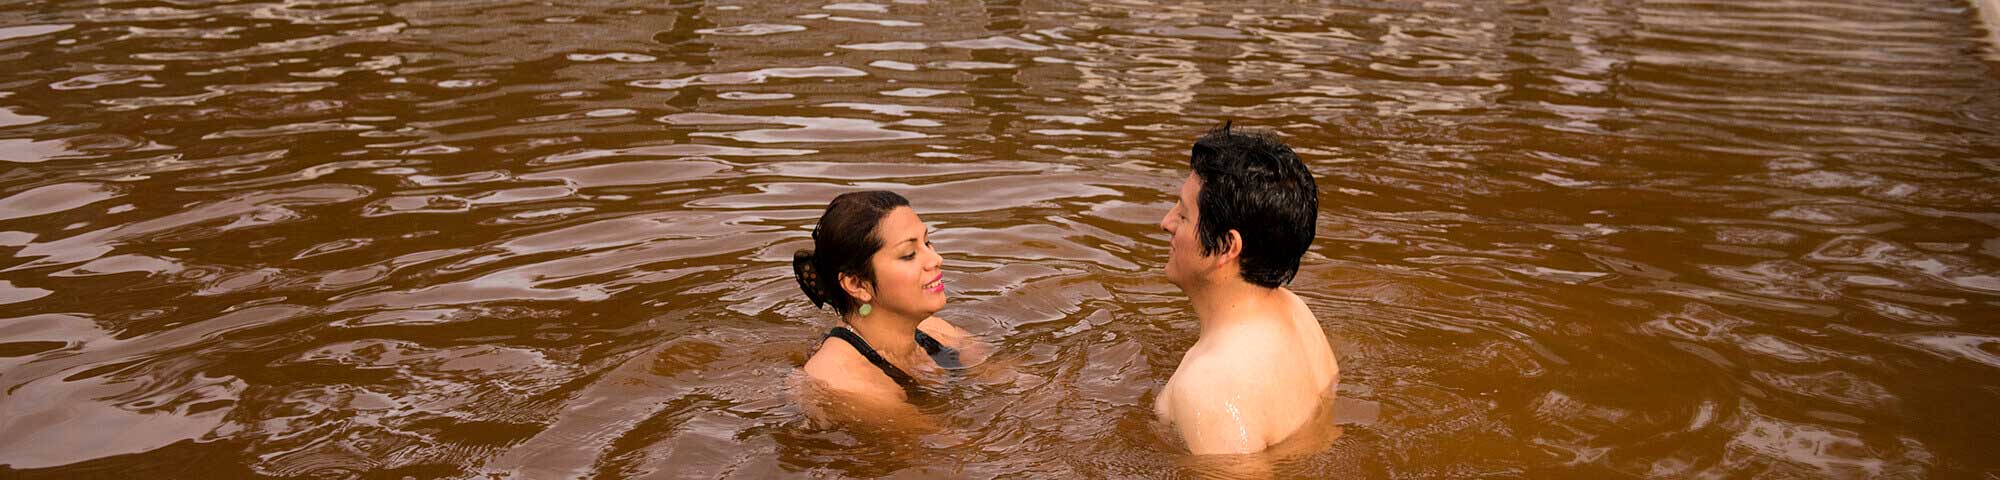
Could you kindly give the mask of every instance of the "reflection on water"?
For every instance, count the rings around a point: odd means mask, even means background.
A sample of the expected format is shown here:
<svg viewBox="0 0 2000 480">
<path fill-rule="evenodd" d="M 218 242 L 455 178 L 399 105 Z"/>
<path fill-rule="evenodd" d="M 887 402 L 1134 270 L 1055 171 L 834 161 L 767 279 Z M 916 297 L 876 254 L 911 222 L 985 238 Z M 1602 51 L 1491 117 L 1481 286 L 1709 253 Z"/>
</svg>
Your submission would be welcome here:
<svg viewBox="0 0 2000 480">
<path fill-rule="evenodd" d="M 1145 409 L 1195 334 L 1183 297 L 1159 276 L 1167 248 L 1155 224 L 1171 203 L 1191 138 L 1224 120 L 1281 131 L 1313 167 L 1323 191 L 1320 237 L 1293 286 L 1332 332 L 1343 369 L 1330 448 L 1279 458 L 1268 466 L 1288 476 L 1965 477 L 1991 473 L 2000 362 L 2000 143 L 2000 83 L 1985 29 L 1961 1 L 1859 2 L 1577 0 L 1535 4 L 1367 2 L 1327 5 L 1042 4 L 897 1 L 802 4 L 438 2 L 34 3 L 0 7 L 0 275 L 0 470 L 19 477 L 327 477 L 774 476 L 1121 477 L 1234 472 L 1245 464 L 1186 458 Z M 955 280 L 945 316 L 994 343 L 1011 374 L 970 377 L 924 408 L 945 430 L 904 440 L 810 426 L 784 385 L 831 320 L 798 295 L 787 263 L 828 198 L 861 188 L 905 193 L 930 222 Z"/>
</svg>

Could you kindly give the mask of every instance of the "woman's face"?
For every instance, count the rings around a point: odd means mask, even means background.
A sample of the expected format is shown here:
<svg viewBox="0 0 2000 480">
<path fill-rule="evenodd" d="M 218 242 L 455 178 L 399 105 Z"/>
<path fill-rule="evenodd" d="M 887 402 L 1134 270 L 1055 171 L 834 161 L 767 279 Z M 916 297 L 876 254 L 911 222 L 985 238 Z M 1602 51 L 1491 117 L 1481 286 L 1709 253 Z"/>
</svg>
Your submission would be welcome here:
<svg viewBox="0 0 2000 480">
<path fill-rule="evenodd" d="M 928 229 L 910 207 L 899 207 L 890 211 L 878 224 L 876 232 L 883 241 L 883 247 L 870 258 L 875 276 L 874 297 L 871 302 L 877 311 L 884 309 L 921 320 L 942 309 L 945 303 L 944 286 L 941 268 L 942 258 L 934 249 L 928 237 Z"/>
</svg>

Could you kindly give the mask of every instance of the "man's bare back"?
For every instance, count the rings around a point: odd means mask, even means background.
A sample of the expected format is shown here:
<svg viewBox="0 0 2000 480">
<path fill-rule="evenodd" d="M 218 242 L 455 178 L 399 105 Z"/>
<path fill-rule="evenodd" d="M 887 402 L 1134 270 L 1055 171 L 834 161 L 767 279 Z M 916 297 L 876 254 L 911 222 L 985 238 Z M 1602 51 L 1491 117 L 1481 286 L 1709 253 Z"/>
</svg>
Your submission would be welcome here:
<svg viewBox="0 0 2000 480">
<path fill-rule="evenodd" d="M 1239 312 L 1255 318 L 1244 318 L 1208 332 L 1184 355 L 1180 366 L 1156 400 L 1156 413 L 1179 430 L 1193 453 L 1240 453 L 1260 451 L 1291 436 L 1318 414 L 1320 408 L 1334 393 L 1339 367 L 1323 329 L 1303 301 L 1286 289 L 1271 289 L 1270 302 Z"/>
</svg>

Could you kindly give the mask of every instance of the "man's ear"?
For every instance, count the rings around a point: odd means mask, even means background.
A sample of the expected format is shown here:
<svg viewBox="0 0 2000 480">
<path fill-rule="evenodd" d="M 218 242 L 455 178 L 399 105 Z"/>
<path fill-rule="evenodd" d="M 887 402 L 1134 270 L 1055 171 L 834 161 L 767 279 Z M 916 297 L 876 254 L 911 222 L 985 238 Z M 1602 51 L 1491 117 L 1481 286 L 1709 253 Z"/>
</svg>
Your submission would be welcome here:
<svg viewBox="0 0 2000 480">
<path fill-rule="evenodd" d="M 853 275 L 845 273 L 839 274 L 839 284 L 850 297 L 861 303 L 871 303 L 873 294 L 873 285 L 869 282 L 864 281 Z"/>
<path fill-rule="evenodd" d="M 1222 245 L 1218 245 L 1218 248 L 1214 256 L 1219 265 L 1235 265 L 1243 250 L 1243 240 L 1239 232 L 1234 229 L 1228 229 L 1225 234 Z"/>
</svg>

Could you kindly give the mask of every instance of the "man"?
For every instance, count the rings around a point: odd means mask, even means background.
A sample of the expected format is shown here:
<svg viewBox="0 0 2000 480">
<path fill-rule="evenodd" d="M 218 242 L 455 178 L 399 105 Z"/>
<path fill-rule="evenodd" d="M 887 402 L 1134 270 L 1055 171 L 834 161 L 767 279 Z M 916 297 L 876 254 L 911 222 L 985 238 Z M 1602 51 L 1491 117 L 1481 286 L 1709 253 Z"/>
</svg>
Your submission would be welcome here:
<svg viewBox="0 0 2000 480">
<path fill-rule="evenodd" d="M 1304 302 L 1284 287 L 1295 275 L 1301 258 L 1315 237 L 1318 199 L 1313 175 L 1289 147 L 1271 134 L 1231 132 L 1227 125 L 1198 139 L 1189 158 L 1193 170 L 1180 186 L 1178 202 L 1160 224 L 1172 237 L 1166 273 L 1169 280 L 1189 296 L 1200 326 L 1200 335 L 1156 400 L 1156 413 L 1178 430 L 1194 454 L 1257 453 L 1305 429 L 1331 400 L 1339 371 L 1325 332 Z"/>
</svg>

